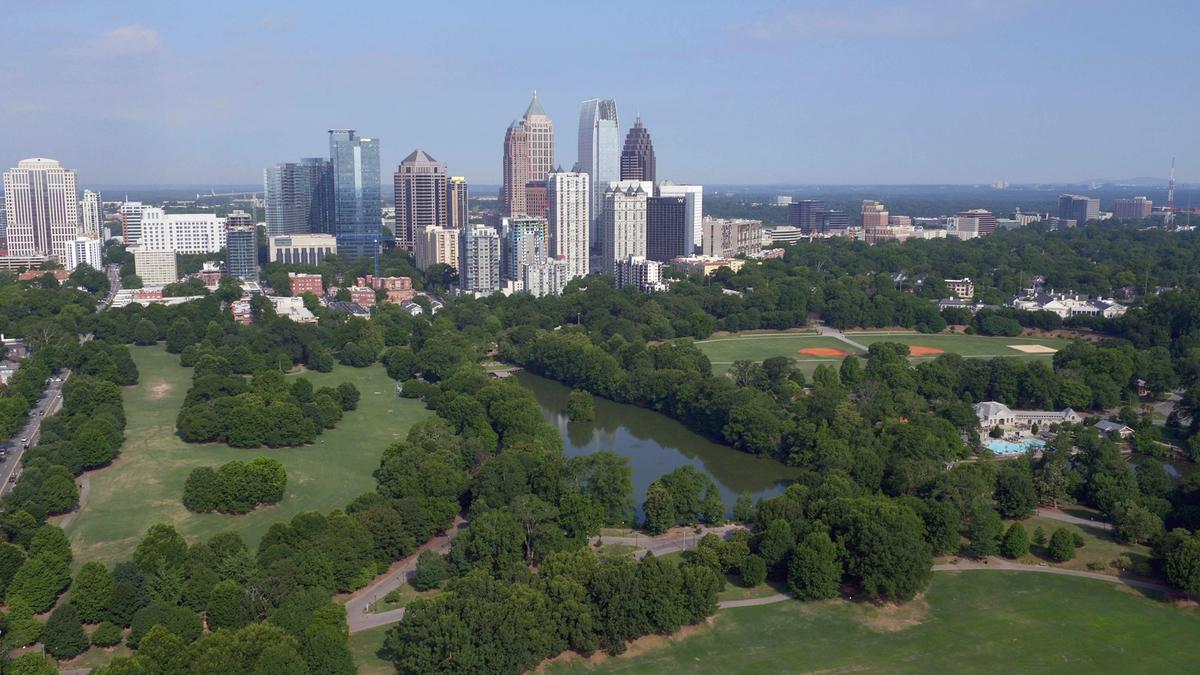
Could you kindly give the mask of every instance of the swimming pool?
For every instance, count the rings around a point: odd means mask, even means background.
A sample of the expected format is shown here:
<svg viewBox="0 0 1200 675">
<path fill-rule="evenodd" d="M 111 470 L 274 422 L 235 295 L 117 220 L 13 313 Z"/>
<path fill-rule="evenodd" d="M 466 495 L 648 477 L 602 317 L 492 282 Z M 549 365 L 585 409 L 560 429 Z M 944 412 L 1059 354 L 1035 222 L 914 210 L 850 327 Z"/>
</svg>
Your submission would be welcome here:
<svg viewBox="0 0 1200 675">
<path fill-rule="evenodd" d="M 997 455 L 1008 455 L 1024 453 L 1032 449 L 1039 449 L 1045 446 L 1045 442 L 1039 439 L 1031 438 L 1018 442 L 1013 442 L 997 439 L 989 441 L 985 446 Z"/>
</svg>

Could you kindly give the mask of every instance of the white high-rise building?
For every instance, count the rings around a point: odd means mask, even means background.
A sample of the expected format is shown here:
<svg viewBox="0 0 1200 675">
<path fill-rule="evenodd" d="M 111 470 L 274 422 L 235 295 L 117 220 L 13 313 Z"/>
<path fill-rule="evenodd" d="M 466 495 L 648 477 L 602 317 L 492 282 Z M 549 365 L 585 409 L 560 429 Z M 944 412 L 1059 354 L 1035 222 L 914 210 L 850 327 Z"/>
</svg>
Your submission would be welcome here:
<svg viewBox="0 0 1200 675">
<path fill-rule="evenodd" d="M 65 257 L 63 261 L 64 267 L 69 270 L 73 270 L 80 265 L 85 264 L 96 270 L 103 270 L 102 247 L 102 241 L 98 238 L 87 236 L 79 236 L 67 244 Z"/>
<path fill-rule="evenodd" d="M 494 228 L 471 224 L 462 231 L 462 242 L 460 246 L 461 262 L 459 269 L 459 285 L 462 290 L 482 294 L 490 294 L 500 288 L 500 236 Z"/>
<path fill-rule="evenodd" d="M 662 280 L 662 272 L 664 265 L 656 261 L 648 260 L 643 256 L 630 255 L 614 262 L 614 274 L 615 284 L 617 288 L 632 286 L 644 292 L 654 292 L 666 290 L 667 286 Z"/>
<path fill-rule="evenodd" d="M 645 257 L 647 238 L 647 198 L 653 190 L 652 183 L 640 181 L 618 181 L 610 183 L 605 192 L 603 217 L 604 225 L 602 244 L 602 255 L 606 273 L 615 274 L 617 262 L 632 256 Z"/>
<path fill-rule="evenodd" d="M 167 214 L 162 209 L 153 207 L 143 207 L 141 211 L 139 246 L 145 251 L 169 251 L 186 254 L 218 252 L 226 246 L 226 236 L 225 219 L 218 217 L 214 214 Z"/>
<path fill-rule="evenodd" d="M 136 248 L 132 250 L 134 259 L 134 271 L 145 287 L 157 287 L 173 283 L 178 280 L 176 253 L 169 251 L 153 251 Z"/>
<path fill-rule="evenodd" d="M 703 221 L 703 185 L 677 185 L 665 180 L 659 185 L 658 192 L 659 196 L 685 196 L 685 217 L 692 225 L 692 240 L 691 245 L 693 249 L 700 247 L 702 243 Z"/>
<path fill-rule="evenodd" d="M 68 243 L 77 236 L 79 225 L 79 203 L 75 171 L 61 167 L 58 161 L 45 158 L 32 158 L 19 161 L 17 168 L 5 172 L 3 178 L 7 228 L 8 254 L 13 257 L 56 256 L 61 260 L 65 258 Z"/>
<path fill-rule="evenodd" d="M 80 203 L 80 233 L 86 236 L 104 240 L 104 217 L 101 193 L 90 190 L 84 190 L 82 199 Z"/>
<path fill-rule="evenodd" d="M 549 248 L 552 257 L 566 261 L 569 278 L 583 277 L 588 273 L 590 237 L 590 183 L 588 174 L 579 172 L 564 172 L 560 170 L 547 175 L 548 218 L 550 238 Z"/>
<path fill-rule="evenodd" d="M 431 265 L 442 263 L 459 270 L 460 254 L 460 232 L 457 228 L 443 227 L 425 227 L 417 230 L 414 235 L 414 254 L 418 268 L 425 272 Z"/>
<path fill-rule="evenodd" d="M 591 218 L 590 237 L 592 245 L 598 244 L 602 239 L 604 193 L 609 183 L 620 180 L 621 135 L 619 127 L 616 101 L 610 99 L 590 99 L 583 102 L 581 109 L 578 136 L 578 162 L 576 170 L 589 174 L 592 189 L 589 204 Z"/>
<path fill-rule="evenodd" d="M 528 265 L 537 263 L 546 259 L 548 255 L 546 236 L 546 219 L 529 216 L 518 216 L 503 219 L 502 253 L 501 257 L 502 271 L 505 278 L 518 281 L 522 279 L 523 268 Z"/>
<path fill-rule="evenodd" d="M 524 267 L 522 275 L 523 289 L 536 297 L 542 297 L 548 295 L 561 295 L 570 279 L 567 262 L 562 260 L 548 258 Z"/>
<path fill-rule="evenodd" d="M 122 234 L 122 241 L 127 246 L 136 245 L 141 237 L 141 230 L 142 212 L 144 205 L 140 202 L 134 202 L 126 201 L 121 204 L 119 211 L 124 220 L 124 224 Z"/>
</svg>

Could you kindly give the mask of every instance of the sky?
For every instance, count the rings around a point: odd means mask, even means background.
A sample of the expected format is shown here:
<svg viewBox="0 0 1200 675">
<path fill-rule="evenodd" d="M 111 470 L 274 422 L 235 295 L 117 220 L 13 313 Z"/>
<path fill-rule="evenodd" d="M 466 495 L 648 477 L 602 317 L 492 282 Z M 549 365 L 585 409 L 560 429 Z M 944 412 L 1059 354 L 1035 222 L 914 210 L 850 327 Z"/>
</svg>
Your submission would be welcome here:
<svg viewBox="0 0 1200 675">
<path fill-rule="evenodd" d="M 0 0 L 5 26 L 0 86 L 0 167 L 34 156 L 52 157 L 78 172 L 81 184 L 259 184 L 264 166 L 305 156 L 328 156 L 327 129 L 348 127 L 381 141 L 384 176 L 418 146 L 474 184 L 499 184 L 504 129 L 523 113 L 535 88 L 556 127 L 556 162 L 568 168 L 575 162 L 579 104 L 588 97 L 615 98 L 623 130 L 640 114 L 655 144 L 660 179 L 705 183 L 877 184 L 1071 182 L 1097 178 L 1164 177 L 1174 154 L 1180 180 L 1200 180 L 1200 72 L 1195 67 L 1194 28 L 1200 24 L 1200 1 L 1172 0 L 1148 3 L 1102 0 L 901 0 L 581 2 L 428 2 L 282 1 Z"/>
</svg>

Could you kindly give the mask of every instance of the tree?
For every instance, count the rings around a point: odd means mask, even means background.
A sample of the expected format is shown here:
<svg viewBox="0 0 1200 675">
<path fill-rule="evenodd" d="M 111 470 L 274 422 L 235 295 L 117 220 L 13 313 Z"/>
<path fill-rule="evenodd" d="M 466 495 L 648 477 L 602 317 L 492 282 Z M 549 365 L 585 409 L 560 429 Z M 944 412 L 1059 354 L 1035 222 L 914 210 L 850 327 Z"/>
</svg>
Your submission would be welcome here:
<svg viewBox="0 0 1200 675">
<path fill-rule="evenodd" d="M 1163 525 L 1162 520 L 1159 516 L 1133 501 L 1122 501 L 1114 508 L 1113 523 L 1116 535 L 1123 541 L 1135 543 L 1147 543 L 1163 532 Z"/>
<path fill-rule="evenodd" d="M 33 611 L 37 613 L 45 612 L 52 607 L 59 593 L 66 588 L 70 581 L 69 563 L 51 555 L 33 556 L 25 561 L 15 574 L 7 590 L 7 598 L 10 603 L 15 599 L 19 598 L 28 602 Z"/>
<path fill-rule="evenodd" d="M 202 621 L 198 615 L 185 607 L 173 606 L 162 602 L 156 601 L 138 610 L 133 617 L 128 642 L 131 647 L 138 648 L 139 641 L 149 633 L 152 628 L 159 625 L 180 639 L 185 644 L 189 644 L 199 637 L 203 629 Z"/>
<path fill-rule="evenodd" d="M 1037 502 L 1037 493 L 1033 480 L 1025 462 L 1007 462 L 998 473 L 995 497 L 1001 515 L 1006 518 L 1025 518 L 1035 513 Z"/>
<path fill-rule="evenodd" d="M 310 672 L 332 675 L 355 675 L 357 668 L 347 645 L 347 640 L 335 629 L 327 626 L 311 625 L 305 632 L 304 638 L 301 642 L 301 652 Z"/>
<path fill-rule="evenodd" d="M 816 600 L 836 597 L 842 580 L 843 570 L 837 555 L 837 549 L 827 533 L 823 531 L 816 531 L 810 533 L 799 543 L 788 561 L 787 583 L 792 592 L 801 600 Z"/>
<path fill-rule="evenodd" d="M 1063 562 L 1068 561 L 1074 558 L 1076 550 L 1074 539 L 1070 531 L 1064 528 L 1059 528 L 1054 531 L 1050 538 L 1048 548 L 1048 553 L 1051 559 L 1057 562 Z"/>
<path fill-rule="evenodd" d="M 158 336 L 158 329 L 153 322 L 146 319 L 141 319 L 136 325 L 133 332 L 134 342 L 139 345 L 145 346 L 157 344 Z"/>
<path fill-rule="evenodd" d="M 770 569 L 782 565 L 795 542 L 795 538 L 790 526 L 785 519 L 775 519 L 769 524 L 758 545 L 758 552 Z"/>
<path fill-rule="evenodd" d="M 421 553 L 418 559 L 415 573 L 411 583 L 414 589 L 420 591 L 430 590 L 439 586 L 447 574 L 447 565 L 445 559 L 434 551 L 427 549 Z"/>
<path fill-rule="evenodd" d="M 76 608 L 81 619 L 88 623 L 98 623 L 108 615 L 108 605 L 114 589 L 115 583 L 109 570 L 101 563 L 93 561 L 83 565 L 75 579 L 70 592 L 71 602 Z"/>
<path fill-rule="evenodd" d="M 206 612 L 207 621 L 210 630 L 217 630 L 223 628 L 236 629 L 248 624 L 248 618 L 244 609 L 244 602 L 245 590 L 234 580 L 225 580 L 216 584 L 211 590 Z"/>
<path fill-rule="evenodd" d="M 23 563 L 25 559 L 24 553 L 20 547 L 3 541 L 0 545 L 0 596 L 5 593 L 12 578 Z"/>
<path fill-rule="evenodd" d="M 645 516 L 645 527 L 648 532 L 653 535 L 661 534 L 676 524 L 675 512 L 672 498 L 668 490 L 660 481 L 656 480 L 648 487 L 646 500 L 643 505 L 643 509 Z"/>
<path fill-rule="evenodd" d="M 356 410 L 360 397 L 360 393 L 356 386 L 350 382 L 342 382 L 337 386 L 336 390 L 339 395 L 342 409 L 346 411 Z"/>
<path fill-rule="evenodd" d="M 139 542 L 133 553 L 133 561 L 139 571 L 148 578 L 164 570 L 174 568 L 182 569 L 187 557 L 187 543 L 173 526 L 163 523 L 159 523 L 150 527 Z"/>
<path fill-rule="evenodd" d="M 1167 579 L 1173 586 L 1185 592 L 1193 594 L 1200 593 L 1200 536 L 1187 534 L 1186 530 L 1175 530 L 1167 536 L 1172 540 L 1167 543 L 1169 548 L 1164 557 L 1164 567 Z"/>
<path fill-rule="evenodd" d="M 1010 559 L 1016 559 L 1028 554 L 1030 546 L 1029 537 L 1023 525 L 1019 522 L 1015 522 L 1010 525 L 1005 533 L 1000 545 L 1000 551 L 1003 556 Z"/>
<path fill-rule="evenodd" d="M 754 587 L 760 585 L 765 581 L 767 574 L 767 567 L 765 561 L 759 556 L 751 554 L 744 559 L 741 569 L 741 574 L 743 585 L 747 587 Z"/>
<path fill-rule="evenodd" d="M 73 604 L 69 602 L 57 606 L 50 616 L 43 632 L 42 641 L 47 652 L 56 659 L 64 660 L 72 658 L 86 650 L 89 645 L 88 637 L 84 632 L 80 618 Z"/>
<path fill-rule="evenodd" d="M 593 396 L 588 392 L 578 389 L 574 389 L 568 395 L 566 406 L 566 413 L 569 419 L 574 422 L 589 422 L 593 420 L 595 416 L 595 412 Z"/>
<path fill-rule="evenodd" d="M 997 552 L 1000 538 L 1003 531 L 1003 525 L 999 514 L 988 506 L 980 505 L 973 512 L 968 533 L 969 544 L 968 549 L 975 558 L 983 558 L 993 555 Z"/>
<path fill-rule="evenodd" d="M 733 510 L 733 520 L 742 523 L 750 523 L 756 520 L 756 509 L 753 499 L 749 493 L 743 492 L 737 496 Z"/>
<path fill-rule="evenodd" d="M 100 647 L 109 647 L 119 644 L 123 638 L 123 634 L 121 628 L 115 624 L 107 621 L 100 624 L 93 632 L 91 636 L 91 643 Z"/>
<path fill-rule="evenodd" d="M 218 508 L 221 503 L 223 488 L 222 481 L 215 470 L 211 467 L 197 467 L 190 472 L 186 481 L 182 498 L 183 505 L 190 511 L 198 513 L 208 513 Z"/>
<path fill-rule="evenodd" d="M 42 654 L 35 652 L 29 652 L 8 663 L 4 673 L 8 675 L 58 675 L 59 671 L 57 664 Z"/>
<path fill-rule="evenodd" d="M 166 348 L 168 352 L 176 354 L 180 353 L 185 347 L 196 342 L 196 337 L 191 324 L 186 318 L 181 316 L 171 323 L 166 334 Z"/>
<path fill-rule="evenodd" d="M 1035 527 L 1032 537 L 1032 544 L 1042 547 L 1046 546 L 1047 542 L 1047 537 L 1042 526 L 1039 525 Z"/>
<path fill-rule="evenodd" d="M 309 368 L 317 372 L 331 372 L 334 364 L 334 359 L 332 353 L 328 348 L 317 345 L 308 348 L 305 365 Z"/>
</svg>

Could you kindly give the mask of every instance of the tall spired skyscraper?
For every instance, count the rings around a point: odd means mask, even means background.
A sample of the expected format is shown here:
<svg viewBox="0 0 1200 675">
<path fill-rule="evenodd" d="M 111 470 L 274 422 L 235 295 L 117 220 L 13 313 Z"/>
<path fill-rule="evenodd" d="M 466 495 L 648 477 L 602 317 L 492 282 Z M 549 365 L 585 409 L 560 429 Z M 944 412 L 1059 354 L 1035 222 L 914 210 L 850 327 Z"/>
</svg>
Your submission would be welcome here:
<svg viewBox="0 0 1200 675">
<path fill-rule="evenodd" d="M 602 242 L 604 195 L 609 183 L 620 180 L 620 149 L 619 126 L 616 102 L 611 99 L 590 99 L 583 102 L 581 109 L 578 134 L 578 170 L 589 175 L 591 194 L 589 206 L 591 220 L 590 229 L 591 246 L 597 246 Z"/>
<path fill-rule="evenodd" d="M 513 216 L 526 213 L 526 191 L 528 183 L 544 181 L 553 164 L 554 151 L 553 122 L 543 109 L 536 91 L 523 117 L 513 122 L 506 131 L 504 145 L 503 183 L 501 197 L 502 215 Z"/>
<path fill-rule="evenodd" d="M 354 259 L 376 256 L 379 252 L 382 226 L 379 145 L 378 139 L 359 138 L 355 130 L 330 130 L 330 162 L 333 176 L 334 220 L 339 254 Z"/>
<path fill-rule="evenodd" d="M 79 229 L 79 200 L 75 171 L 63 168 L 56 159 L 32 158 L 19 161 L 17 167 L 5 172 L 3 176 L 4 199 L 6 207 L 8 252 L 12 257 L 58 256 L 61 261 L 66 259 L 68 245 L 73 242 Z"/>
<path fill-rule="evenodd" d="M 655 155 L 649 132 L 643 125 L 639 115 L 633 127 L 629 131 L 626 137 L 620 161 L 620 180 L 628 180 L 647 181 L 654 183 L 656 179 L 656 162 Z"/>
<path fill-rule="evenodd" d="M 448 176 L 446 167 L 418 148 L 403 160 L 394 176 L 396 233 L 396 246 L 413 252 L 417 235 L 426 227 L 444 227 L 449 223 L 448 206 Z"/>
</svg>

